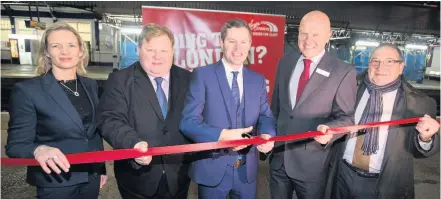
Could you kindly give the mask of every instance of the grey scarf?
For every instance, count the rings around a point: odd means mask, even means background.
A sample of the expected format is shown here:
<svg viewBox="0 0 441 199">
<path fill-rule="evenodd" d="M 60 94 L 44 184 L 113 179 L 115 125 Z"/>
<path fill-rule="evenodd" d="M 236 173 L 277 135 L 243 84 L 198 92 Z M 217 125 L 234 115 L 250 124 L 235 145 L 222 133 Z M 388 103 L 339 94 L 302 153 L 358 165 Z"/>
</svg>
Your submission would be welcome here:
<svg viewBox="0 0 441 199">
<path fill-rule="evenodd" d="M 397 79 L 390 83 L 382 86 L 378 86 L 372 83 L 369 79 L 368 74 L 366 74 L 364 81 L 370 95 L 368 101 L 361 118 L 359 124 L 364 124 L 374 122 L 380 122 L 382 114 L 383 106 L 382 94 L 386 93 L 391 92 L 399 88 L 402 84 L 401 77 L 398 77 Z M 373 128 L 369 128 L 365 129 L 366 134 L 364 140 L 362 147 L 363 153 L 365 155 L 369 155 L 376 154 L 379 149 L 378 138 L 379 127 L 375 127 Z"/>
</svg>

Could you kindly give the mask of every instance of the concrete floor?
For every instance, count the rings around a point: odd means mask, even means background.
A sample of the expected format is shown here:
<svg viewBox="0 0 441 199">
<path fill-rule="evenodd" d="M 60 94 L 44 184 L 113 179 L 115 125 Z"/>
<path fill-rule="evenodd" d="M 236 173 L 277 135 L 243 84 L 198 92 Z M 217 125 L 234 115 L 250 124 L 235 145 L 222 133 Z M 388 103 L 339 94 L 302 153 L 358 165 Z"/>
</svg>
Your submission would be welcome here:
<svg viewBox="0 0 441 199">
<path fill-rule="evenodd" d="M 417 159 L 414 161 L 415 171 L 415 179 L 416 199 L 440 199 L 440 155 L 435 156 L 427 159 Z M 25 183 L 26 169 L 23 167 L 7 167 L 1 166 L 1 199 L 22 199 L 35 198 L 35 188 L 30 186 Z M 113 171 L 113 163 L 111 162 L 106 163 L 108 174 L 108 179 L 107 183 L 100 192 L 99 199 L 117 199 L 121 198 L 118 191 Z M 257 199 L 269 199 L 268 168 L 268 163 L 261 161 L 259 164 L 258 191 Z M 7 134 L 6 130 L 9 117 L 7 113 L 2 113 L 1 124 L 1 145 L 2 157 L 7 157 L 4 153 L 4 146 L 6 142 Z M 190 187 L 188 199 L 197 199 L 197 190 L 195 185 L 193 182 Z M 109 145 L 106 144 L 105 148 L 110 149 Z"/>
</svg>

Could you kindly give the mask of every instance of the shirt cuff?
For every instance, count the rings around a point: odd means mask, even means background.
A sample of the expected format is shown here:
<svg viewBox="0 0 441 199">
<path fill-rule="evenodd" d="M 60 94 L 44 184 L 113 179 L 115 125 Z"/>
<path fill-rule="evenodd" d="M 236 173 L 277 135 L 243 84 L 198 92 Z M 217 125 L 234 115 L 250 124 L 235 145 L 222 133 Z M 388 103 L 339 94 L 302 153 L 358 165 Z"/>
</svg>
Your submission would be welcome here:
<svg viewBox="0 0 441 199">
<path fill-rule="evenodd" d="M 426 151 L 429 151 L 433 142 L 433 140 L 428 141 L 430 142 L 425 142 L 421 140 L 420 136 L 418 134 L 417 138 L 418 137 L 419 144 L 422 149 Z"/>
</svg>

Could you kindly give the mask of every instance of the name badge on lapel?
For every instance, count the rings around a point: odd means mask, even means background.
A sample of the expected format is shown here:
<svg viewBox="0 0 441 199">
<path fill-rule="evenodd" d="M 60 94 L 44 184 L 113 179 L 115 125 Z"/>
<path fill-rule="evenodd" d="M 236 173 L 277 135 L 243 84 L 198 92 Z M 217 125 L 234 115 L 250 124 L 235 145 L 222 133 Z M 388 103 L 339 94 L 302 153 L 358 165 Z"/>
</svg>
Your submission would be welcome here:
<svg viewBox="0 0 441 199">
<path fill-rule="evenodd" d="M 330 73 L 326 71 L 319 68 L 318 69 L 317 67 L 316 72 L 324 76 L 329 77 Z"/>
</svg>

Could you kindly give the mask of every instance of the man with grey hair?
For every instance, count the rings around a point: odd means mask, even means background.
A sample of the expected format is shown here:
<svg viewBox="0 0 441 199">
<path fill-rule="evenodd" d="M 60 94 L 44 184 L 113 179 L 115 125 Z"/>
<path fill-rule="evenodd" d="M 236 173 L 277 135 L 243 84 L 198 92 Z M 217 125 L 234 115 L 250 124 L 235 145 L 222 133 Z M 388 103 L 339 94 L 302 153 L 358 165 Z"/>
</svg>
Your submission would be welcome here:
<svg viewBox="0 0 441 199">
<path fill-rule="evenodd" d="M 251 31 L 247 23 L 240 19 L 234 19 L 224 24 L 221 33 L 221 44 L 224 54 L 222 60 L 217 63 L 195 69 L 192 76 L 180 127 L 183 134 L 197 143 L 236 140 L 250 135 L 257 136 L 267 139 L 275 135 L 275 123 L 269 107 L 265 79 L 262 75 L 243 66 L 251 47 Z M 194 154 L 194 161 L 191 166 L 189 173 L 192 180 L 198 184 L 199 199 L 224 199 L 229 195 L 231 199 L 242 198 L 255 198 L 257 186 L 256 182 L 258 167 L 258 151 L 266 153 L 272 149 L 274 141 L 256 146 L 239 146 L 227 149 L 205 151 Z"/>
<path fill-rule="evenodd" d="M 134 148 L 146 152 L 148 147 L 152 147 L 188 144 L 188 140 L 182 136 L 178 128 L 184 104 L 185 95 L 188 89 L 190 78 L 190 72 L 177 66 L 173 65 L 174 45 L 173 35 L 168 28 L 155 24 L 149 24 L 144 27 L 139 39 L 138 52 L 140 60 L 128 68 L 110 74 L 105 86 L 104 92 L 101 98 L 98 110 L 99 116 L 99 127 L 104 138 L 113 148 L 118 149 Z M 186 199 L 190 181 L 188 177 L 188 160 L 185 154 L 175 154 L 177 155 L 147 156 L 128 160 L 114 161 L 115 175 L 120 193 L 123 198 L 137 199 L 146 198 L 163 198 Z"/>
<path fill-rule="evenodd" d="M 332 190 L 332 198 L 338 199 L 345 198 L 375 199 L 380 198 L 414 198 L 414 183 L 413 158 L 424 158 L 434 155 L 439 152 L 440 143 L 439 138 L 439 123 L 435 120 L 436 112 L 436 101 L 425 94 L 411 86 L 403 77 L 404 61 L 400 51 L 395 44 L 382 44 L 373 51 L 369 61 L 369 66 L 367 71 L 360 74 L 357 78 L 358 82 L 357 103 L 355 114 L 355 123 L 362 124 L 409 118 L 421 117 L 417 125 L 385 126 L 365 129 L 357 132 L 352 132 L 343 138 L 336 146 L 337 152 L 334 160 L 330 179 L 327 190 Z"/>
</svg>

